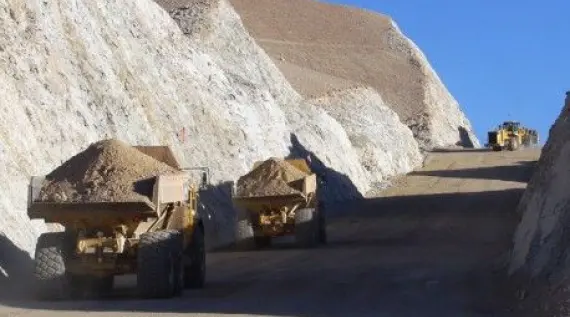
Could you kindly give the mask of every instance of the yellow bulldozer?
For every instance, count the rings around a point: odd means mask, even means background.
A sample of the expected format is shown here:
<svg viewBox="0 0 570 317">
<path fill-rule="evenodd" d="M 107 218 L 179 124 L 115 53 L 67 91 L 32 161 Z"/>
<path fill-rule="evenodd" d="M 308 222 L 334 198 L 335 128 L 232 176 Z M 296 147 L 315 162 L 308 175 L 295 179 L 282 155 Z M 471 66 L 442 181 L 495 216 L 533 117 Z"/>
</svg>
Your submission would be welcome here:
<svg viewBox="0 0 570 317">
<path fill-rule="evenodd" d="M 198 212 L 199 190 L 208 185 L 209 168 L 180 168 L 168 147 L 135 147 L 140 151 L 174 168 L 179 173 L 158 175 L 150 179 L 150 199 L 146 201 L 48 202 L 37 199 L 44 184 L 45 176 L 33 176 L 29 187 L 28 214 L 31 219 L 40 219 L 63 226 L 64 231 L 43 233 L 38 237 L 35 254 L 35 287 L 41 299 L 59 299 L 72 298 L 86 292 L 104 295 L 112 290 L 115 275 L 136 274 L 138 296 L 145 298 L 166 298 L 180 295 L 184 288 L 202 288 L 205 282 L 205 258 L 204 223 Z M 189 172 L 196 170 L 202 173 L 201 181 L 191 182 Z"/>
<path fill-rule="evenodd" d="M 494 130 L 488 132 L 488 138 L 487 147 L 491 148 L 495 151 L 500 151 L 505 150 L 514 151 L 519 149 L 522 147 L 528 147 L 537 145 L 539 141 L 538 134 L 536 130 L 531 129 L 521 126 L 520 122 L 512 121 L 505 121 Z"/>
<path fill-rule="evenodd" d="M 310 248 L 327 243 L 326 220 L 326 215 L 323 202 L 319 200 L 318 195 L 320 189 L 318 178 L 310 169 L 304 159 L 288 159 L 281 161 L 299 171 L 302 175 L 284 186 L 291 186 L 292 192 L 278 192 L 255 195 L 245 195 L 238 192 L 234 184 L 232 195 L 232 201 L 237 210 L 236 233 L 236 247 L 241 250 L 250 250 L 270 246 L 274 237 L 293 236 L 297 245 L 303 248 Z M 263 188 L 273 180 L 254 178 L 254 187 Z M 256 169 L 267 161 L 255 163 L 251 173 L 255 173 Z M 270 177 L 279 174 L 275 171 L 264 175 Z"/>
</svg>

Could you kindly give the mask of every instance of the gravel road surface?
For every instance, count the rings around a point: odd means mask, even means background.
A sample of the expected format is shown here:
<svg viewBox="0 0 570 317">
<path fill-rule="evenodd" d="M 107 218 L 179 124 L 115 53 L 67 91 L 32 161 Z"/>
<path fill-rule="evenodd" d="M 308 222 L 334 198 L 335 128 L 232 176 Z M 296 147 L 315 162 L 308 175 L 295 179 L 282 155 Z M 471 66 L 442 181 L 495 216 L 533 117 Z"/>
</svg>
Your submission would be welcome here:
<svg viewBox="0 0 570 317">
<path fill-rule="evenodd" d="M 395 180 L 395 186 L 382 192 L 379 196 L 335 207 L 335 216 L 329 223 L 330 245 L 314 250 L 301 250 L 293 248 L 285 241 L 270 249 L 253 252 L 222 251 L 208 254 L 208 284 L 205 289 L 186 291 L 181 299 L 144 301 L 132 297 L 133 279 L 128 276 L 117 280 L 116 293 L 105 299 L 68 302 L 39 302 L 22 298 L 3 298 L 0 304 L 0 316 L 194 316 L 399 316 L 497 316 L 500 309 L 498 297 L 493 295 L 491 282 L 492 268 L 504 261 L 517 220 L 514 210 L 540 152 L 537 148 L 514 152 L 489 152 L 478 150 L 432 153 L 425 168 Z"/>
</svg>

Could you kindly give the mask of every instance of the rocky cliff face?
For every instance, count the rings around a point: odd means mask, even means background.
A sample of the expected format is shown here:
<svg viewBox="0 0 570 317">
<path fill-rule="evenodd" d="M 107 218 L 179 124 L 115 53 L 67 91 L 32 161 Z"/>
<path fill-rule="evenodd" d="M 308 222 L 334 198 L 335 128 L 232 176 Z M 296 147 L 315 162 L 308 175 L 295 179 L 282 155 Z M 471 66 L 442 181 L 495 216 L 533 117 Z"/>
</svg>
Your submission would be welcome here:
<svg viewBox="0 0 570 317">
<path fill-rule="evenodd" d="M 551 129 L 533 177 L 529 183 L 518 209 L 522 216 L 514 241 L 514 247 L 511 264 L 511 271 L 523 269 L 535 276 L 545 273 L 551 272 L 553 268 L 562 265 L 569 265 L 565 255 L 567 246 L 565 241 L 566 227 L 570 220 L 570 195 L 568 191 L 570 187 L 570 171 L 567 162 L 570 157 L 570 95 L 567 95 L 565 105 L 560 115 Z"/>
<path fill-rule="evenodd" d="M 553 295 L 560 296 L 559 292 L 566 293 L 560 302 L 548 303 L 551 309 L 566 301 L 570 296 L 567 290 L 570 283 L 570 255 L 568 251 L 568 227 L 570 223 L 570 169 L 568 163 L 570 159 L 570 94 L 567 93 L 565 104 L 558 118 L 550 130 L 548 139 L 543 149 L 535 172 L 519 204 L 518 210 L 522 218 L 514 238 L 514 247 L 511 255 L 510 272 L 516 276 L 523 276 L 533 284 L 548 284 L 546 292 L 542 293 L 536 289 L 529 291 L 534 296 L 538 296 L 543 301 L 559 300 Z"/>
<path fill-rule="evenodd" d="M 333 89 L 345 89 L 357 86 L 366 86 L 376 89 L 388 106 L 398 114 L 402 122 L 411 128 L 420 146 L 426 149 L 460 143 L 465 146 L 480 146 L 469 121 L 462 112 L 457 102 L 447 90 L 419 48 L 399 30 L 394 21 L 386 16 L 358 9 L 324 3 L 312 0 L 230 0 L 241 16 L 247 29 L 271 57 L 297 90 L 308 98 L 318 97 Z"/>
<path fill-rule="evenodd" d="M 5 182 L 0 183 L 0 231 L 12 247 L 32 253 L 37 235 L 47 229 L 41 221 L 30 222 L 25 214 L 29 176 L 46 174 L 94 141 L 112 137 L 136 145 L 170 145 L 183 166 L 210 166 L 214 188 L 202 196 L 206 204 L 211 246 L 231 242 L 233 216 L 226 182 L 235 180 L 249 170 L 255 161 L 274 156 L 312 156 L 315 167 L 325 172 L 329 181 L 326 199 L 340 200 L 362 196 L 375 184 L 394 174 L 407 172 L 421 163 L 417 145 L 407 127 L 400 123 L 398 115 L 386 107 L 382 98 L 375 92 L 365 89 L 309 100 L 298 93 L 269 57 L 247 33 L 238 15 L 227 1 L 159 1 L 160 5 L 150 0 L 105 0 L 62 2 L 0 0 L 0 112 L 0 164 Z M 369 118 L 375 118 L 374 124 L 358 124 L 365 116 L 340 109 L 354 103 L 361 103 Z"/>
<path fill-rule="evenodd" d="M 2 1 L 0 7 L 0 22 L 2 26 L 0 89 L 3 97 L 0 107 L 4 113 L 4 121 L 0 126 L 2 146 L 1 166 L 6 168 L 6 180 L 1 186 L 3 204 L 0 221 L 11 225 L 2 230 L 22 248 L 33 251 L 35 237 L 25 215 L 27 182 L 30 175 L 47 173 L 64 160 L 94 141 L 111 136 L 136 144 L 170 144 L 185 165 L 206 165 L 212 167 L 214 180 L 229 179 L 238 171 L 245 171 L 252 162 L 267 155 L 288 153 L 290 128 L 278 104 L 267 89 L 237 84 L 208 54 L 198 51 L 186 38 L 165 11 L 152 1 L 88 1 L 47 3 L 40 1 Z M 265 122 L 272 122 L 272 129 L 267 129 Z"/>
<path fill-rule="evenodd" d="M 401 123 L 397 114 L 387 106 L 381 96 L 373 88 L 354 88 L 350 89 L 330 92 L 326 95 L 312 100 L 312 102 L 321 107 L 334 118 L 339 121 L 346 131 L 352 144 L 359 156 L 360 164 L 374 177 L 373 182 L 380 183 L 393 176 L 406 173 L 421 165 L 423 160 L 418 143 L 414 138 L 412 131 Z"/>
<path fill-rule="evenodd" d="M 37 234 L 45 229 L 41 223 L 31 224 L 25 214 L 28 177 L 48 172 L 92 142 L 112 136 L 130 143 L 143 145 L 170 144 L 184 165 L 210 165 L 214 182 L 233 180 L 248 170 L 255 161 L 271 156 L 285 156 L 301 150 L 310 151 L 332 171 L 341 175 L 338 186 L 352 189 L 335 191 L 340 194 L 336 198 L 349 198 L 367 191 L 372 176 L 358 162 L 358 155 L 342 126 L 322 109 L 305 102 L 290 86 L 265 55 L 239 26 L 239 18 L 227 3 L 221 1 L 214 11 L 206 11 L 198 15 L 204 27 L 193 37 L 186 36 L 166 11 L 152 1 L 122 1 L 101 0 L 56 3 L 8 1 L 0 1 L 0 20 L 2 31 L 0 57 L 3 122 L 0 126 L 1 146 L 0 158 L 6 180 L 0 186 L 2 198 L 0 222 L 6 224 L 1 229 L 17 246 L 29 251 L 33 250 Z M 217 49 L 227 43 L 233 43 L 224 50 Z"/>
</svg>

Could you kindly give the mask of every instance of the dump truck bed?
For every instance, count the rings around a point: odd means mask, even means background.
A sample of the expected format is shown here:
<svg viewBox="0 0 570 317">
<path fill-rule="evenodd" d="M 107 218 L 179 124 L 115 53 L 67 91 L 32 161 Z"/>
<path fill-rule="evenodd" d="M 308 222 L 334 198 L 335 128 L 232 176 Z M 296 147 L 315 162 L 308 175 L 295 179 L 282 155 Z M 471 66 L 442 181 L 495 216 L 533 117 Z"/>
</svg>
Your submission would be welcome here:
<svg viewBox="0 0 570 317">
<path fill-rule="evenodd" d="M 276 206 L 281 206 L 300 203 L 306 202 L 307 197 L 300 193 L 296 194 L 273 196 L 244 197 L 237 196 L 232 198 L 234 204 L 240 207 L 253 210 L 260 208 L 267 205 Z"/>
<path fill-rule="evenodd" d="M 100 222 L 104 219 L 131 219 L 149 217 L 159 217 L 165 204 L 183 201 L 187 199 L 187 191 L 185 184 L 188 176 L 182 172 L 178 174 L 157 175 L 154 179 L 152 197 L 131 201 L 73 202 L 60 202 L 42 201 L 38 199 L 39 194 L 45 177 L 32 177 L 29 190 L 28 207 L 28 216 L 32 219 L 44 219 L 48 222 L 72 222 L 76 220 L 92 223 L 96 223 Z"/>
<path fill-rule="evenodd" d="M 138 202 L 88 202 L 84 203 L 80 202 L 61 203 L 47 202 L 33 202 L 28 209 L 28 216 L 33 219 L 60 217 L 66 217 L 71 216 L 83 218 L 100 217 L 105 213 L 113 213 L 115 216 L 117 213 L 126 214 L 142 214 L 155 215 L 155 206 L 149 202 L 140 201 Z"/>
<path fill-rule="evenodd" d="M 244 196 L 236 195 L 232 197 L 233 204 L 238 207 L 254 211 L 265 208 L 267 206 L 279 207 L 307 203 L 310 198 L 310 195 L 315 193 L 316 189 L 316 175 L 311 174 L 300 180 L 302 182 L 301 186 L 302 190 L 296 193 L 284 195 L 275 195 L 253 196 Z"/>
<path fill-rule="evenodd" d="M 233 197 L 236 199 L 269 199 L 269 197 L 275 198 L 276 197 L 305 197 L 312 193 L 316 192 L 317 188 L 317 180 L 315 174 L 309 174 L 302 178 L 292 182 L 288 184 L 291 188 L 294 193 L 286 194 L 273 194 L 257 195 L 253 195 L 243 194 L 243 192 L 238 192 L 236 189 L 236 184 L 234 184 L 233 193 Z"/>
</svg>

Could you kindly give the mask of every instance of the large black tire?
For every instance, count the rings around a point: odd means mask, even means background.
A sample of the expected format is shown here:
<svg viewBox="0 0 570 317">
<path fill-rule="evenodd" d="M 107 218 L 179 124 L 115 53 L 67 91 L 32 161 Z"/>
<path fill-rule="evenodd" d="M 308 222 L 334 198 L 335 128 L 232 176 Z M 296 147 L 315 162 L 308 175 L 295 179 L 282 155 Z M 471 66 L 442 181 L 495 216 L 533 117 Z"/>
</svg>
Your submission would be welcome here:
<svg viewBox="0 0 570 317">
<path fill-rule="evenodd" d="M 295 238 L 296 242 L 300 247 L 307 248 L 311 248 L 316 246 L 318 242 L 319 238 L 319 233 L 318 226 L 319 222 L 314 208 L 304 208 L 298 210 L 295 214 Z"/>
<path fill-rule="evenodd" d="M 513 137 L 511 137 L 508 146 L 508 150 L 510 151 L 514 151 L 518 149 L 519 147 L 519 143 L 517 138 Z"/>
<path fill-rule="evenodd" d="M 324 202 L 320 202 L 319 205 L 318 210 L 317 210 L 319 222 L 318 226 L 319 236 L 318 238 L 320 243 L 325 245 L 328 243 L 327 228 L 327 214 L 324 206 Z"/>
<path fill-rule="evenodd" d="M 525 147 L 527 147 L 531 146 L 532 142 L 532 137 L 530 135 L 526 135 L 523 139 L 523 144 L 521 144 Z"/>
<path fill-rule="evenodd" d="M 235 230 L 236 234 L 236 238 L 235 243 L 236 249 L 244 251 L 250 250 L 254 250 L 271 246 L 271 237 L 267 236 L 255 236 L 254 225 L 247 211 L 238 211 L 238 215 Z"/>
<path fill-rule="evenodd" d="M 70 244 L 66 233 L 62 232 L 56 232 L 52 233 L 45 233 L 40 236 L 37 241 L 34 260 L 35 264 L 34 271 L 35 284 L 36 294 L 39 299 L 50 300 L 67 299 L 71 296 L 70 280 L 66 272 L 66 258 L 70 249 Z"/>
<path fill-rule="evenodd" d="M 183 238 L 181 232 L 174 230 L 166 230 L 162 231 L 146 233 L 141 235 L 138 248 L 137 269 L 137 287 L 138 295 L 143 298 L 168 298 L 180 295 L 183 287 L 183 271 L 182 266 Z"/>
<path fill-rule="evenodd" d="M 235 245 L 236 249 L 241 250 L 252 250 L 256 248 L 256 244 L 255 239 L 253 225 L 247 211 L 240 208 L 237 212 L 237 219 L 235 229 Z"/>
<path fill-rule="evenodd" d="M 184 268 L 184 288 L 203 288 L 205 284 L 206 268 L 206 261 L 205 240 L 204 231 L 202 226 L 197 226 L 193 232 L 191 244 L 186 248 L 186 256 L 190 257 L 191 263 Z"/>
</svg>

